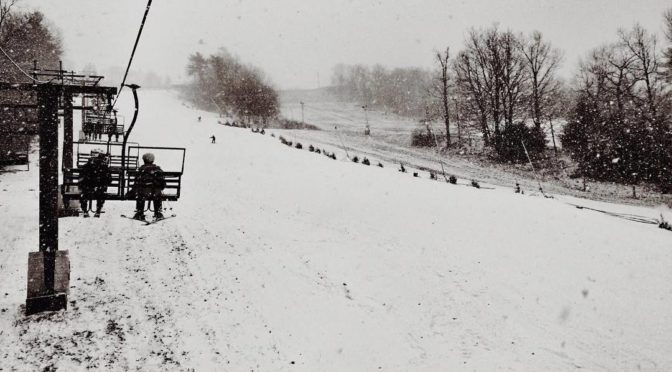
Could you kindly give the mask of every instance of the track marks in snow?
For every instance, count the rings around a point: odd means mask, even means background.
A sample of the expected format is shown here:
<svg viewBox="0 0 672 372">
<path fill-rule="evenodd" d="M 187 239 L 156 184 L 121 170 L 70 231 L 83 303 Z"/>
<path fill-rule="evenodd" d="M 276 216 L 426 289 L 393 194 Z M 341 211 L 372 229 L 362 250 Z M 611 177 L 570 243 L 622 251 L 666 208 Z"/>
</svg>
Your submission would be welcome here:
<svg viewBox="0 0 672 372">
<path fill-rule="evenodd" d="M 103 278 L 97 277 L 91 280 L 76 278 L 72 284 L 73 292 L 77 291 L 77 295 L 71 296 L 68 311 L 40 314 L 29 317 L 23 315 L 23 307 L 16 313 L 15 331 L 16 341 L 22 345 L 21 350 L 31 350 L 17 357 L 24 363 L 23 367 L 27 369 L 52 370 L 59 369 L 66 370 L 77 368 L 116 370 L 129 370 L 129 364 L 123 352 L 128 335 L 133 333 L 134 323 L 132 319 L 118 316 L 119 310 L 129 298 L 123 294 L 112 293 Z"/>
</svg>

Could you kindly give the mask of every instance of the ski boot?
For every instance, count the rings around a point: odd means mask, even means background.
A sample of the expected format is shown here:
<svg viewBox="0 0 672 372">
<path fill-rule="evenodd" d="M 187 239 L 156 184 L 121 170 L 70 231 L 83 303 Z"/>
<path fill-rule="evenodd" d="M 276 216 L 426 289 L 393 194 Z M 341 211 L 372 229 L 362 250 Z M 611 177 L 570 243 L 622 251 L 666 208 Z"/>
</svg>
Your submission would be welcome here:
<svg viewBox="0 0 672 372">
<path fill-rule="evenodd" d="M 101 213 L 100 211 L 96 211 L 94 215 L 95 218 L 99 218 Z"/>
<path fill-rule="evenodd" d="M 163 214 L 160 212 L 156 212 L 154 215 L 154 220 L 156 220 L 157 221 L 165 218 Z"/>
<path fill-rule="evenodd" d="M 86 218 L 90 217 L 89 213 L 85 211 L 85 213 L 84 211 L 82 215 L 85 219 Z"/>
<path fill-rule="evenodd" d="M 141 212 L 136 212 L 132 218 L 136 220 L 142 221 L 146 221 L 144 214 Z"/>
</svg>

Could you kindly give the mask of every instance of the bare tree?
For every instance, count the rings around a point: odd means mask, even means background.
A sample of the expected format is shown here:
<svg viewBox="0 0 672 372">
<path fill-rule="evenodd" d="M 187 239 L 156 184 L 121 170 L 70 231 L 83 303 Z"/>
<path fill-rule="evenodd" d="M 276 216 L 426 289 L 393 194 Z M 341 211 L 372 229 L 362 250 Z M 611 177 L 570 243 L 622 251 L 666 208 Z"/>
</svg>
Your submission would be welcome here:
<svg viewBox="0 0 672 372">
<path fill-rule="evenodd" d="M 481 37 L 483 48 L 476 48 L 477 60 L 480 65 L 480 70 L 484 78 L 486 89 L 489 99 L 489 106 L 494 127 L 494 145 L 497 146 L 501 132 L 500 128 L 502 116 L 502 94 L 503 88 L 502 79 L 503 71 L 501 57 L 499 37 L 499 32 L 497 26 L 483 33 Z"/>
<path fill-rule="evenodd" d="M 530 105 L 533 122 L 538 129 L 541 128 L 543 116 L 548 116 L 547 112 L 547 105 L 551 104 L 551 97 L 556 92 L 558 87 L 557 80 L 555 75 L 560 65 L 562 58 L 562 53 L 558 50 L 551 47 L 550 43 L 544 41 L 540 32 L 535 31 L 528 40 L 523 41 L 520 45 L 521 50 L 526 62 L 526 66 L 529 76 L 530 90 Z"/>
<path fill-rule="evenodd" d="M 623 120 L 625 113 L 625 101 L 633 96 L 632 92 L 637 80 L 633 72 L 633 67 L 636 61 L 635 57 L 627 51 L 617 45 L 612 45 L 606 51 L 605 58 L 606 56 L 609 67 L 606 74 L 606 79 L 611 89 L 610 93 L 616 102 L 617 114 L 619 119 Z"/>
<path fill-rule="evenodd" d="M 668 82 L 672 82 L 672 7 L 664 13 L 665 35 L 667 40 L 670 45 L 665 49 L 664 56 L 666 60 L 666 74 Z"/>
<path fill-rule="evenodd" d="M 550 94 L 544 102 L 544 116 L 548 121 L 554 152 L 557 158 L 558 153 L 558 149 L 556 141 L 557 135 L 553 121 L 558 118 L 566 118 L 569 113 L 569 108 L 571 105 L 571 94 L 567 87 L 559 81 L 556 81 L 554 85 L 552 98 Z"/>
<path fill-rule="evenodd" d="M 510 30 L 499 35 L 501 70 L 501 76 L 498 80 L 502 81 L 502 97 L 501 101 L 503 106 L 505 123 L 507 125 L 512 125 L 516 116 L 524 113 L 522 98 L 526 94 L 528 75 L 525 66 L 524 58 L 521 54 L 519 49 L 520 41 Z"/>
<path fill-rule="evenodd" d="M 634 60 L 629 67 L 633 72 L 634 79 L 643 83 L 642 89 L 645 102 L 649 112 L 649 120 L 653 121 L 657 119 L 657 113 L 658 97 L 662 88 L 659 73 L 659 58 L 656 50 L 657 42 L 655 35 L 651 35 L 638 24 L 630 31 L 619 30 L 619 36 L 621 44 Z"/>
<path fill-rule="evenodd" d="M 5 23 L 5 21 L 9 16 L 11 13 L 12 7 L 19 1 L 17 0 L 0 0 L 0 33 L 4 32 L 3 31 L 3 27 Z"/>
<path fill-rule="evenodd" d="M 467 48 L 458 54 L 454 67 L 456 73 L 458 90 L 459 94 L 464 97 L 463 101 L 467 102 L 469 111 L 476 117 L 480 127 L 485 145 L 489 147 L 491 134 L 488 123 L 489 105 L 489 92 L 491 85 L 490 78 L 490 74 L 486 65 L 486 59 L 483 52 L 484 46 L 480 35 L 477 31 L 472 29 L 469 34 L 465 43 Z"/>
<path fill-rule="evenodd" d="M 440 76 L 439 77 L 441 94 L 442 112 L 442 117 L 443 117 L 446 130 L 446 148 L 450 147 L 451 143 L 450 127 L 449 92 L 449 77 L 448 73 L 449 61 L 449 47 L 447 47 L 444 53 L 438 52 L 436 53 L 436 57 L 439 63 L 440 71 Z"/>
<path fill-rule="evenodd" d="M 525 60 L 520 50 L 520 38 L 510 31 L 503 32 L 494 26 L 486 30 L 479 30 L 471 29 L 465 41 L 465 50 L 460 53 L 455 64 L 455 68 L 458 79 L 458 91 L 470 97 L 471 108 L 478 112 L 485 143 L 496 147 L 501 135 L 502 125 L 512 125 L 515 120 L 524 121 L 525 109 L 525 98 L 528 88 L 528 75 L 525 64 Z"/>
</svg>

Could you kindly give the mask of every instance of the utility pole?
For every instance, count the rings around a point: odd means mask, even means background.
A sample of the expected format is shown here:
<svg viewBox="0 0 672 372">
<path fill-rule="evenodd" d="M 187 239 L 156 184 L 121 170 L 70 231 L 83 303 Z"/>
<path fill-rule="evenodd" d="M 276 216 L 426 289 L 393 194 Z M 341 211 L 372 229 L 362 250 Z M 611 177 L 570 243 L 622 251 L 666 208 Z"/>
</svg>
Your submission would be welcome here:
<svg viewBox="0 0 672 372">
<path fill-rule="evenodd" d="M 306 104 L 302 101 L 300 101 L 302 117 L 302 124 L 305 124 L 304 117 L 304 104 Z"/>
<path fill-rule="evenodd" d="M 363 105 L 362 107 L 364 111 L 365 115 L 365 135 L 370 135 L 370 128 L 368 120 L 368 115 L 367 110 L 368 106 L 367 105 Z"/>
</svg>

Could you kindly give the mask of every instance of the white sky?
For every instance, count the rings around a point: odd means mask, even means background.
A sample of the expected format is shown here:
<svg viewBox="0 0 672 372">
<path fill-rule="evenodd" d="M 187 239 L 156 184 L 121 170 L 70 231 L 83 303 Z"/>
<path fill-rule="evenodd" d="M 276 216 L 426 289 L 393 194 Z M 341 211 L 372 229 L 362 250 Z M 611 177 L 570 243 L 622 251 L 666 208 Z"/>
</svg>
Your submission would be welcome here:
<svg viewBox="0 0 672 372">
<path fill-rule="evenodd" d="M 252 63 L 265 71 L 278 88 L 311 88 L 328 84 L 333 65 L 337 63 L 383 64 L 389 67 L 432 67 L 433 51 L 450 46 L 453 51 L 459 50 L 468 27 L 489 26 L 495 22 L 506 28 L 526 33 L 536 29 L 566 54 L 562 74 L 571 78 L 580 58 L 593 48 L 603 43 L 615 40 L 617 27 L 630 27 L 637 21 L 650 31 L 662 33 L 662 14 L 672 3 L 668 0 L 379 0 L 154 0 L 133 66 L 134 70 L 154 71 L 161 75 L 170 75 L 173 80 L 182 80 L 188 55 L 196 51 L 210 53 L 223 46 L 247 63 Z M 21 0 L 22 8 L 40 9 L 60 30 L 65 43 L 67 69 L 78 69 L 92 62 L 100 71 L 115 66 L 125 67 L 146 5 L 146 0 Z"/>
</svg>

